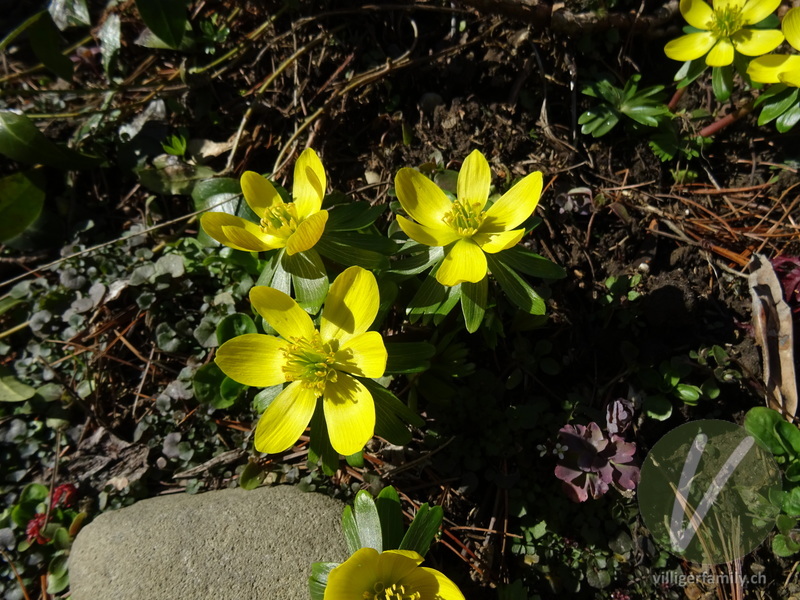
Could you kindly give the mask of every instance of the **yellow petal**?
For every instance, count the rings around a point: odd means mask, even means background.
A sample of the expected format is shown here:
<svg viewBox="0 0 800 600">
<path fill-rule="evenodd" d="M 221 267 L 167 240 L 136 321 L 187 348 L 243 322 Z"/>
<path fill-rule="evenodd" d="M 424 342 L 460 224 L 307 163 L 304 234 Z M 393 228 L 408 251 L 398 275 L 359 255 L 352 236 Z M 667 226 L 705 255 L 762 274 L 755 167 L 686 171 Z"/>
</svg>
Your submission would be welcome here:
<svg viewBox="0 0 800 600">
<path fill-rule="evenodd" d="M 360 548 L 348 560 L 331 570 L 324 593 L 324 600 L 350 600 L 373 596 L 375 594 L 374 585 L 377 581 L 377 566 L 379 554 L 374 548 Z"/>
<path fill-rule="evenodd" d="M 365 386 L 347 374 L 339 372 L 337 381 L 326 383 L 323 398 L 323 404 L 324 414 L 332 446 L 338 453 L 348 456 L 360 451 L 374 434 L 375 420 L 375 408 L 373 398 Z"/>
<path fill-rule="evenodd" d="M 480 227 L 478 232 L 493 233 L 514 229 L 531 216 L 539 201 L 543 185 L 542 172 L 535 172 L 528 175 L 516 184 L 486 211 L 484 220 Z"/>
<path fill-rule="evenodd" d="M 665 45 L 665 54 L 671 59 L 683 62 L 697 59 L 703 56 L 714 46 L 716 39 L 711 32 L 704 31 L 684 35 L 676 39 L 672 40 Z"/>
<path fill-rule="evenodd" d="M 266 286 L 255 286 L 250 291 L 250 299 L 253 306 L 260 315 L 285 339 L 289 340 L 293 338 L 310 339 L 316 331 L 308 314 L 298 305 L 296 301 L 283 292 Z"/>
<path fill-rule="evenodd" d="M 734 55 L 734 46 L 728 38 L 721 38 L 717 42 L 707 54 L 705 60 L 706 64 L 713 67 L 717 67 L 730 65 L 733 61 Z"/>
<path fill-rule="evenodd" d="M 353 266 L 342 272 L 331 285 L 322 312 L 320 324 L 320 334 L 324 341 L 337 339 L 344 342 L 367 331 L 372 324 L 379 308 L 379 295 L 377 283 L 372 273 L 358 266 Z"/>
<path fill-rule="evenodd" d="M 404 578 L 400 583 L 408 590 L 419 593 L 422 599 L 449 600 L 464 600 L 464 596 L 458 587 L 448 578 L 438 571 L 424 567 L 419 567 Z"/>
<path fill-rule="evenodd" d="M 784 17 L 782 23 L 782 29 L 787 42 L 798 51 L 800 51 L 800 6 L 789 10 Z"/>
<path fill-rule="evenodd" d="M 282 369 L 285 359 L 282 350 L 289 345 L 286 341 L 273 336 L 261 334 L 245 334 L 231 339 L 224 343 L 218 350 L 214 361 L 226 375 L 235 381 L 253 387 L 267 387 L 286 383 L 286 378 Z"/>
<path fill-rule="evenodd" d="M 242 176 L 240 181 L 243 194 L 247 203 L 250 207 L 260 218 L 264 217 L 265 209 L 276 204 L 282 204 L 283 202 L 279 194 L 272 184 L 264 177 L 252 171 L 246 171 Z"/>
<path fill-rule="evenodd" d="M 767 53 L 773 50 L 783 42 L 784 37 L 780 30 L 770 29 L 763 30 L 746 28 L 741 29 L 731 36 L 731 40 L 736 50 L 742 54 L 749 56 L 759 56 Z"/>
<path fill-rule="evenodd" d="M 314 246 L 319 240 L 323 234 L 328 217 L 328 210 L 322 210 L 312 214 L 300 223 L 294 233 L 290 235 L 286 243 L 286 250 L 289 255 L 308 250 Z"/>
<path fill-rule="evenodd" d="M 680 5 L 680 11 L 687 23 L 697 29 L 706 30 L 710 29 L 714 19 L 714 12 L 710 5 L 702 0 L 681 0 Z"/>
<path fill-rule="evenodd" d="M 468 204 L 475 205 L 476 212 L 480 212 L 485 205 L 488 198 L 491 181 L 491 171 L 488 162 L 481 152 L 474 150 L 465 160 L 459 172 L 457 182 L 457 197 L 460 202 Z"/>
<path fill-rule="evenodd" d="M 316 405 L 317 397 L 315 391 L 304 388 L 300 381 L 295 381 L 278 394 L 270 404 L 260 418 L 257 424 L 255 434 L 255 447 L 257 451 L 267 453 L 279 453 L 291 447 L 303 433 L 311 419 Z"/>
<path fill-rule="evenodd" d="M 744 25 L 754 25 L 760 22 L 774 12 L 780 4 L 782 0 L 749 0 L 744 6 L 742 10 L 742 17 Z"/>
<path fill-rule="evenodd" d="M 461 238 L 454 230 L 444 227 L 436 229 L 418 224 L 400 215 L 396 217 L 399 226 L 408 237 L 417 242 L 429 246 L 445 246 Z"/>
<path fill-rule="evenodd" d="M 453 286 L 465 281 L 472 282 L 478 282 L 486 276 L 487 270 L 487 261 L 484 253 L 478 245 L 470 239 L 461 239 L 446 254 L 436 274 L 437 281 L 445 286 Z"/>
<path fill-rule="evenodd" d="M 387 587 L 399 582 L 416 570 L 420 564 L 424 561 L 423 557 L 414 551 L 398 550 L 389 550 L 384 552 L 379 556 L 376 568 L 377 579 Z M 417 590 L 406 590 L 411 593 Z"/>
<path fill-rule="evenodd" d="M 797 60 L 793 60 L 794 68 L 781 72 L 779 76 L 780 82 L 790 86 L 800 88 L 800 56 L 793 56 L 792 58 Z"/>
<path fill-rule="evenodd" d="M 419 223 L 433 229 L 439 229 L 443 226 L 445 217 L 452 209 L 452 203 L 438 186 L 421 173 L 411 168 L 401 168 L 397 174 L 395 180 L 396 195 L 404 210 Z"/>
<path fill-rule="evenodd" d="M 384 376 L 387 360 L 387 352 L 381 334 L 374 331 L 370 331 L 352 338 L 340 346 L 335 355 L 335 362 L 333 368 L 339 371 L 344 371 L 361 377 L 378 378 Z"/>
<path fill-rule="evenodd" d="M 263 234 L 258 226 L 246 220 L 227 213 L 211 212 L 201 215 L 201 225 L 206 233 L 218 242 L 234 249 L 248 252 L 269 250 L 275 247 L 269 243 L 279 241 L 273 236 Z"/>
<path fill-rule="evenodd" d="M 492 254 L 515 246 L 521 239 L 525 233 L 525 229 L 516 229 L 518 230 L 505 231 L 497 233 L 485 233 L 477 232 L 472 238 L 481 248 L 484 252 Z"/>
<path fill-rule="evenodd" d="M 299 219 L 303 219 L 319 211 L 321 207 L 327 184 L 324 168 L 318 156 L 310 147 L 302 152 L 295 165 L 292 195 Z"/>
<path fill-rule="evenodd" d="M 750 62 L 747 71 L 748 76 L 754 81 L 762 83 L 778 83 L 780 80 L 779 75 L 788 69 L 792 58 L 794 57 L 787 55 L 767 55 L 756 58 Z"/>
</svg>

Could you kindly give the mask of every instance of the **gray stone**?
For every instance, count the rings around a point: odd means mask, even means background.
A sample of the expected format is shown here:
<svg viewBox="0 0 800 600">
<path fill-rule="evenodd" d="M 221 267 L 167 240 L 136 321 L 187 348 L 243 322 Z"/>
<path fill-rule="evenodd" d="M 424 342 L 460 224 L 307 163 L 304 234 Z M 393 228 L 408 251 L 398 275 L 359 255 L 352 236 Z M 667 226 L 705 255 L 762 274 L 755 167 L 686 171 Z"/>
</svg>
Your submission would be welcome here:
<svg viewBox="0 0 800 600">
<path fill-rule="evenodd" d="M 312 561 L 343 562 L 348 556 L 341 528 L 342 503 L 319 494 L 302 492 L 291 486 L 275 486 L 250 491 L 231 489 L 192 495 L 181 494 L 144 500 L 126 508 L 101 514 L 81 531 L 74 543 L 69 559 L 72 600 L 96 600 L 106 598 L 118 600 L 250 600 L 309 600 L 307 582 Z"/>
</svg>

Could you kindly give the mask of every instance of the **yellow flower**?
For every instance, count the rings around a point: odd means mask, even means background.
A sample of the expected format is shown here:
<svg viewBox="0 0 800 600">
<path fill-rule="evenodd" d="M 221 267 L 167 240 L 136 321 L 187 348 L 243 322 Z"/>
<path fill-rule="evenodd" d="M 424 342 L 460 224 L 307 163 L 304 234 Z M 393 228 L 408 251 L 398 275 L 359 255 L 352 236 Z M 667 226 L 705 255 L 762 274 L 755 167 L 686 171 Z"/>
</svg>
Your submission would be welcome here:
<svg viewBox="0 0 800 600">
<path fill-rule="evenodd" d="M 289 255 L 308 250 L 318 242 L 323 233 L 328 216 L 327 211 L 320 210 L 326 187 L 326 175 L 321 162 L 316 153 L 310 148 L 304 151 L 297 160 L 294 171 L 293 202 L 285 203 L 275 188 L 267 179 L 252 171 L 245 172 L 241 178 L 241 187 L 245 200 L 260 220 L 259 225 L 228 213 L 216 212 L 206 213 L 201 218 L 201 226 L 211 237 L 225 245 L 238 250 L 257 252 L 285 247 Z"/>
<path fill-rule="evenodd" d="M 763 83 L 783 83 L 792 87 L 800 87 L 800 56 L 776 54 L 759 57 L 751 62 L 747 71 L 752 80 Z M 792 8 L 785 15 L 782 22 L 782 27 L 787 43 L 800 52 L 800 8 Z"/>
<path fill-rule="evenodd" d="M 479 282 L 487 275 L 487 261 L 484 253 L 497 253 L 516 245 L 525 233 L 524 229 L 515 229 L 532 214 L 540 198 L 542 187 L 542 172 L 535 172 L 525 177 L 491 206 L 488 210 L 484 210 L 488 197 L 491 180 L 490 168 L 484 156 L 475 149 L 464 162 L 457 178 L 457 200 L 452 202 L 436 184 L 416 170 L 409 168 L 400 169 L 395 180 L 396 194 L 403 208 L 416 222 L 398 215 L 397 220 L 402 230 L 415 242 L 434 247 L 448 247 L 436 275 L 437 281 L 446 286 L 453 286 L 462 282 Z"/>
<path fill-rule="evenodd" d="M 734 61 L 734 49 L 745 56 L 760 56 L 775 49 L 783 40 L 783 34 L 777 29 L 758 29 L 747 27 L 759 23 L 775 11 L 781 0 L 713 0 L 713 8 L 702 0 L 680 0 L 680 11 L 689 25 L 702 31 L 687 34 L 667 43 L 664 50 L 668 57 L 680 61 L 688 61 L 697 59 L 705 55 L 706 64 L 713 67 L 728 66 Z"/>
<path fill-rule="evenodd" d="M 367 330 L 374 320 L 379 306 L 378 286 L 373 274 L 360 267 L 351 267 L 340 273 L 331 286 L 322 311 L 319 330 L 315 328 L 309 315 L 288 295 L 271 287 L 257 286 L 251 289 L 250 297 L 253 307 L 280 335 L 244 334 L 225 342 L 218 350 L 215 361 L 226 375 L 237 382 L 254 387 L 266 387 L 289 383 L 268 406 L 258 422 L 255 433 L 255 446 L 258 451 L 269 453 L 281 452 L 291 447 L 301 435 L 310 421 L 320 396 L 325 419 L 333 448 L 341 454 L 350 455 L 359 451 L 374 433 L 375 409 L 373 398 L 365 386 L 351 375 L 376 379 L 384 374 L 387 358 L 387 352 L 380 333 Z"/>
<path fill-rule="evenodd" d="M 418 566 L 425 560 L 415 551 L 389 550 L 379 554 L 374 548 L 362 548 L 357 551 L 345 562 L 330 571 L 324 595 L 324 600 L 464 600 L 464 596 L 456 585 L 444 575 L 436 570 Z"/>
</svg>

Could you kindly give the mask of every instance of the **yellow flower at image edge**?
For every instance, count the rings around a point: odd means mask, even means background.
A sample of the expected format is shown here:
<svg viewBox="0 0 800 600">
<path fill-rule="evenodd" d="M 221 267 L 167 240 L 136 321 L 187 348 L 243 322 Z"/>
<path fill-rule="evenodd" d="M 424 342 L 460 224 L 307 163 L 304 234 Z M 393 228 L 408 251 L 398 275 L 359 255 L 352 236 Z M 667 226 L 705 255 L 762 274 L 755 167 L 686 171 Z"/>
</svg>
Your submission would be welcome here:
<svg viewBox="0 0 800 600">
<path fill-rule="evenodd" d="M 324 595 L 324 600 L 464 600 L 464 596 L 456 585 L 448 578 L 436 570 L 419 566 L 424 560 L 418 553 L 411 551 L 391 550 L 380 553 L 371 548 L 362 548 L 354 553 L 348 560 L 331 570 Z"/>
<path fill-rule="evenodd" d="M 688 61 L 697 59 L 705 55 L 706 64 L 713 67 L 727 66 L 733 63 L 735 51 L 747 56 L 760 56 L 775 49 L 783 40 L 783 34 L 777 29 L 757 29 L 749 27 L 757 24 L 774 12 L 780 4 L 780 0 L 714 0 L 713 7 L 702 0 L 680 0 L 680 10 L 688 24 L 701 31 L 687 34 L 667 43 L 664 50 L 668 57 L 680 61 Z"/>
<path fill-rule="evenodd" d="M 759 57 L 751 61 L 747 71 L 748 75 L 755 81 L 762 83 L 783 83 L 789 86 L 800 88 L 800 56 L 776 54 Z M 782 27 L 786 40 L 794 49 L 800 51 L 800 7 L 789 9 L 783 19 Z"/>
<path fill-rule="evenodd" d="M 322 311 L 319 331 L 309 316 L 289 295 L 270 287 L 258 286 L 251 289 L 250 298 L 253 307 L 278 333 L 280 337 L 262 334 L 245 334 L 225 342 L 218 350 L 215 361 L 226 375 L 237 382 L 254 387 L 268 387 L 290 382 L 271 402 L 259 420 L 255 432 L 255 447 L 260 452 L 277 453 L 290 448 L 302 434 L 312 417 L 320 397 L 332 446 L 339 454 L 350 455 L 358 452 L 374 434 L 375 408 L 372 396 L 366 387 L 352 376 L 375 378 L 383 376 L 387 360 L 387 352 L 380 333 L 367 330 L 375 319 L 379 304 L 378 287 L 374 275 L 360 267 L 351 267 L 340 273 L 331 286 Z"/>
<path fill-rule="evenodd" d="M 452 202 L 437 185 L 421 173 L 411 168 L 402 168 L 394 179 L 397 197 L 404 210 L 414 221 L 398 215 L 397 220 L 402 230 L 415 242 L 434 247 L 445 247 L 445 255 L 436 274 L 437 281 L 446 286 L 454 286 L 460 282 L 479 282 L 487 275 L 487 262 L 485 253 L 497 253 L 516 245 L 525 233 L 524 229 L 515 229 L 533 213 L 542 192 L 542 174 L 536 171 L 522 179 L 490 207 L 484 211 L 491 183 L 491 172 L 487 161 L 479 151 L 475 150 L 464 161 L 457 180 L 457 200 Z"/>
<path fill-rule="evenodd" d="M 251 252 L 265 251 L 285 247 L 289 255 L 308 250 L 318 242 L 323 233 L 328 216 L 327 211 L 320 210 L 326 187 L 326 177 L 321 161 L 312 149 L 306 149 L 296 161 L 292 194 L 293 202 L 285 203 L 276 189 L 267 179 L 252 171 L 245 172 L 241 178 L 242 192 L 247 203 L 260 220 L 258 224 L 227 213 L 215 212 L 205 213 L 201 218 L 201 226 L 212 238 L 233 249 Z"/>
</svg>

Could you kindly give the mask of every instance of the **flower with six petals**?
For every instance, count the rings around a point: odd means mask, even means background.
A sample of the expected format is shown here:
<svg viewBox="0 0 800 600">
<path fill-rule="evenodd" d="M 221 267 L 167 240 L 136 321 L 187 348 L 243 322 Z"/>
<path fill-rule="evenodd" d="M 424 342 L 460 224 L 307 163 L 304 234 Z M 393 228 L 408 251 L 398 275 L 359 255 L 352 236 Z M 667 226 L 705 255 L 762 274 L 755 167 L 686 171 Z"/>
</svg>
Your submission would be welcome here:
<svg viewBox="0 0 800 600">
<path fill-rule="evenodd" d="M 418 566 L 423 562 L 424 558 L 414 551 L 389 550 L 379 554 L 374 548 L 360 548 L 348 560 L 330 571 L 323 600 L 464 600 L 464 596 L 456 585 L 441 573 L 433 569 Z"/>
<path fill-rule="evenodd" d="M 464 162 L 457 178 L 457 199 L 453 201 L 432 181 L 421 173 L 411 168 L 404 168 L 399 171 L 395 180 L 397 198 L 405 211 L 414 221 L 398 215 L 397 220 L 401 229 L 414 241 L 428 246 L 445 248 L 445 255 L 436 273 L 436 280 L 444 286 L 453 286 L 463 282 L 479 282 L 487 275 L 487 262 L 485 253 L 497 253 L 516 245 L 525 233 L 523 228 L 516 229 L 534 212 L 542 191 L 542 172 L 535 172 L 522 179 L 490 207 L 485 210 L 491 183 L 491 170 L 484 156 L 475 149 Z"/>
<path fill-rule="evenodd" d="M 320 209 L 326 188 L 326 176 L 321 161 L 313 150 L 309 148 L 302 153 L 295 164 L 293 190 L 293 202 L 284 202 L 277 190 L 267 179 L 252 171 L 245 172 L 241 178 L 242 192 L 247 203 L 260 220 L 258 224 L 224 212 L 205 213 L 201 218 L 201 224 L 206 233 L 219 242 L 233 249 L 254 252 L 285 248 L 289 255 L 308 250 L 318 242 L 324 231 L 329 212 Z"/>
<path fill-rule="evenodd" d="M 255 432 L 255 446 L 258 451 L 269 453 L 281 452 L 291 447 L 301 435 L 310 421 L 320 398 L 332 446 L 339 454 L 350 455 L 358 452 L 374 434 L 375 408 L 371 393 L 356 377 L 377 378 L 383 376 L 387 360 L 387 352 L 380 333 L 367 330 L 374 321 L 379 305 L 378 287 L 374 275 L 360 267 L 350 267 L 341 273 L 331 285 L 320 317 L 320 328 L 316 329 L 309 315 L 288 295 L 271 287 L 257 286 L 250 290 L 252 306 L 279 335 L 245 334 L 225 342 L 218 350 L 215 361 L 226 375 L 237 382 L 254 387 L 267 387 L 289 383 L 271 402 L 259 420 Z"/>
<path fill-rule="evenodd" d="M 690 61 L 705 56 L 706 64 L 713 67 L 720 67 L 729 65 L 733 62 L 735 51 L 747 56 L 759 56 L 774 50 L 783 40 L 783 34 L 778 29 L 759 29 L 751 27 L 761 22 L 775 11 L 780 4 L 780 0 L 713 0 L 713 7 L 703 0 L 680 0 L 680 10 L 687 23 L 699 31 L 684 35 L 667 43 L 664 50 L 668 57 L 680 61 Z"/>
<path fill-rule="evenodd" d="M 800 55 L 773 54 L 759 57 L 750 62 L 747 72 L 752 80 L 762 83 L 782 83 L 792 87 L 800 87 Z M 800 6 L 789 10 L 785 15 L 782 21 L 782 28 L 787 42 L 795 49 L 800 51 Z"/>
</svg>

